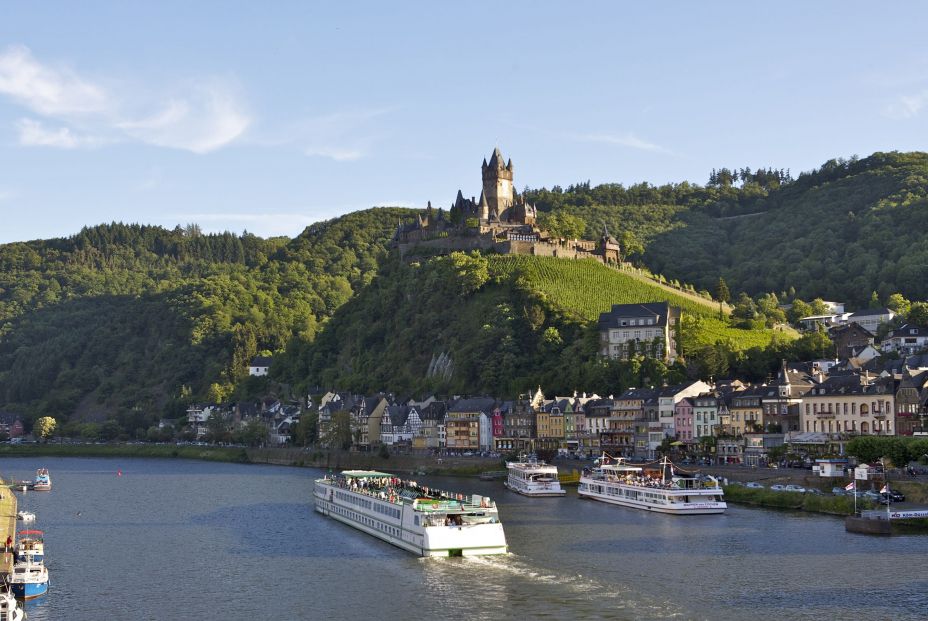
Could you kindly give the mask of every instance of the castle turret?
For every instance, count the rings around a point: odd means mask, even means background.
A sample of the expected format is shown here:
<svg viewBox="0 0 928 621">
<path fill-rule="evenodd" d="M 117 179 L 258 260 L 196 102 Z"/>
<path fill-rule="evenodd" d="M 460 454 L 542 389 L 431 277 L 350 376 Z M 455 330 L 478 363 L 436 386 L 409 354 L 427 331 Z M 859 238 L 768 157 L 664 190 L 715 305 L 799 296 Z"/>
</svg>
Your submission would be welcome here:
<svg viewBox="0 0 928 621">
<path fill-rule="evenodd" d="M 481 220 L 485 221 L 489 219 L 489 205 L 485 195 L 485 191 L 481 191 L 480 199 L 478 206 L 478 216 Z"/>
<path fill-rule="evenodd" d="M 513 205 L 513 166 L 511 160 L 505 164 L 499 148 L 495 148 L 488 164 L 485 159 L 482 168 L 483 188 L 489 208 L 490 213 L 496 212 L 499 218 L 503 219 L 507 217 L 506 211 Z"/>
</svg>

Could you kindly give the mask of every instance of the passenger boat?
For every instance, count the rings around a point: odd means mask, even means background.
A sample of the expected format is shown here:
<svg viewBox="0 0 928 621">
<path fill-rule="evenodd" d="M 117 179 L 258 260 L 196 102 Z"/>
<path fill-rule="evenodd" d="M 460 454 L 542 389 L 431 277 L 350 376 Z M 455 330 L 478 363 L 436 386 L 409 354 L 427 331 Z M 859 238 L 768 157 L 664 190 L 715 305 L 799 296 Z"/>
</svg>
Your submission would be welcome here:
<svg viewBox="0 0 928 621">
<path fill-rule="evenodd" d="M 37 530 L 24 530 L 19 531 L 17 541 L 14 548 L 14 557 L 16 561 L 25 560 L 44 561 L 44 532 Z"/>
<path fill-rule="evenodd" d="M 613 504 L 656 512 L 680 515 L 707 514 L 723 513 L 728 508 L 723 499 L 723 491 L 717 479 L 707 475 L 684 475 L 675 473 L 673 464 L 665 458 L 661 463 L 660 477 L 645 472 L 642 467 L 629 465 L 621 458 L 612 458 L 604 453 L 594 468 L 585 470 L 580 479 L 578 494 L 581 498 L 587 498 Z"/>
<path fill-rule="evenodd" d="M 25 523 L 33 523 L 36 519 L 36 515 L 28 511 L 22 510 L 17 512 L 17 519 Z"/>
<path fill-rule="evenodd" d="M 52 487 L 50 477 L 47 468 L 41 468 L 37 470 L 35 479 L 32 486 L 35 491 L 51 491 Z"/>
<path fill-rule="evenodd" d="M 36 598 L 45 595 L 48 589 L 49 578 L 48 571 L 43 562 L 30 559 L 25 559 L 16 562 L 13 567 L 13 572 L 10 579 L 11 590 L 17 598 L 27 600 Z"/>
<path fill-rule="evenodd" d="M 554 496 L 563 496 L 567 493 L 560 485 L 557 467 L 530 457 L 523 458 L 516 462 L 507 462 L 508 477 L 505 484 L 508 489 L 527 496 L 547 497 Z"/>
<path fill-rule="evenodd" d="M 25 612 L 7 585 L 6 589 L 0 590 L 0 621 L 22 621 L 25 617 Z"/>
<path fill-rule="evenodd" d="M 439 556 L 450 557 L 505 554 L 508 548 L 496 505 L 489 497 L 451 493 L 419 485 L 414 481 L 404 481 L 388 473 L 356 470 L 343 472 L 336 476 L 330 475 L 315 481 L 313 494 L 316 511 L 410 552 L 425 557 Z"/>
</svg>

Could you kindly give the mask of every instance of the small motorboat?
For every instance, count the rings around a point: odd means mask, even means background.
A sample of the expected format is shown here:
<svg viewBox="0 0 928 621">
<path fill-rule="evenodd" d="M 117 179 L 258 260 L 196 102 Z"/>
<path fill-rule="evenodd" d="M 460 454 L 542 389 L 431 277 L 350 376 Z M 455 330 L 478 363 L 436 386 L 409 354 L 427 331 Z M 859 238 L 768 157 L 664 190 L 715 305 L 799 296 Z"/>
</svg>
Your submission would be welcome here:
<svg viewBox="0 0 928 621">
<path fill-rule="evenodd" d="M 28 511 L 22 510 L 17 513 L 17 519 L 25 523 L 30 523 L 35 522 L 37 516 L 33 513 Z"/>
<path fill-rule="evenodd" d="M 52 487 L 49 473 L 47 468 L 39 468 L 36 473 L 36 476 L 32 486 L 33 490 L 38 491 L 51 491 Z"/>
<path fill-rule="evenodd" d="M 48 571 L 43 562 L 30 559 L 25 559 L 15 563 L 10 581 L 10 587 L 16 598 L 27 600 L 36 598 L 45 595 L 48 589 L 49 577 Z"/>
</svg>

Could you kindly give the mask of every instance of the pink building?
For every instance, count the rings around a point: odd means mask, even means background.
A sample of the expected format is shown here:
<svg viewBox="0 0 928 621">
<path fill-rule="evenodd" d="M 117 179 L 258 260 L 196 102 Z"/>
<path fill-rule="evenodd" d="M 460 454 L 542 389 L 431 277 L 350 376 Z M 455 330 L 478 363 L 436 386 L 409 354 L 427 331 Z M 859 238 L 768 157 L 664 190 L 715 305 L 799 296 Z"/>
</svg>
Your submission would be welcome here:
<svg viewBox="0 0 928 621">
<path fill-rule="evenodd" d="M 693 442 L 693 403 L 690 397 L 681 399 L 675 406 L 674 411 L 674 427 L 677 440 L 688 443 Z"/>
<path fill-rule="evenodd" d="M 492 431 L 492 437 L 496 438 L 504 436 L 504 418 L 501 409 L 498 407 L 493 410 L 491 417 Z"/>
</svg>

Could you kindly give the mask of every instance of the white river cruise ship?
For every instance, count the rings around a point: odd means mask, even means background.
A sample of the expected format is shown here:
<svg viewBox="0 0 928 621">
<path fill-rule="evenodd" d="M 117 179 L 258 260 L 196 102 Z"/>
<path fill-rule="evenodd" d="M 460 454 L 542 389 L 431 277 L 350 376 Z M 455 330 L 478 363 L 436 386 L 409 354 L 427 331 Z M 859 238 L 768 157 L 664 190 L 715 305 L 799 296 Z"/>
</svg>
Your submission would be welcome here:
<svg viewBox="0 0 928 621">
<path fill-rule="evenodd" d="M 613 504 L 656 512 L 682 515 L 723 513 L 727 508 L 719 482 L 713 476 L 682 476 L 674 472 L 672 464 L 666 458 L 661 463 L 660 476 L 653 476 L 645 473 L 642 467 L 627 465 L 622 458 L 612 458 L 604 454 L 597 466 L 584 472 L 581 476 L 578 491 L 578 496 Z"/>
<path fill-rule="evenodd" d="M 495 503 L 488 496 L 455 494 L 420 485 L 413 481 L 404 481 L 391 474 L 373 471 L 344 471 L 336 476 L 330 475 L 315 481 L 313 494 L 316 511 L 420 556 L 467 556 L 505 554 L 508 550 L 504 532 Z"/>
<path fill-rule="evenodd" d="M 506 483 L 506 487 L 515 492 L 528 496 L 544 497 L 549 496 L 563 496 L 567 493 L 560 485 L 557 467 L 532 458 L 523 458 L 516 462 L 507 462 L 508 477 Z"/>
</svg>

